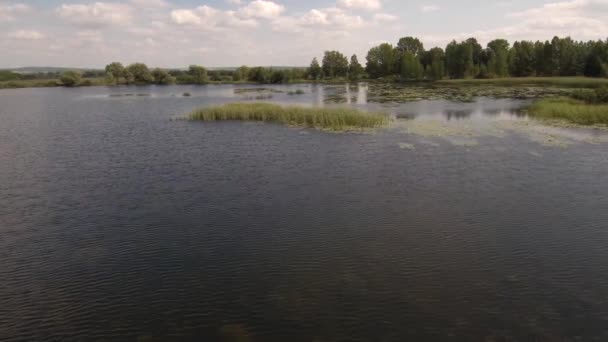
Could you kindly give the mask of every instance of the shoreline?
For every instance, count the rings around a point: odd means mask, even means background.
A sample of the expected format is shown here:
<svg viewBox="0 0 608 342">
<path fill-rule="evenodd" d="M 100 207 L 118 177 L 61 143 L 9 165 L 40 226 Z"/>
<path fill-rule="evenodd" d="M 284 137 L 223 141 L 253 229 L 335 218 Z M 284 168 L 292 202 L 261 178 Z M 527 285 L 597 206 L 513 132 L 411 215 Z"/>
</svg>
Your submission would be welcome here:
<svg viewBox="0 0 608 342">
<path fill-rule="evenodd" d="M 576 88 L 594 88 L 608 86 L 608 78 L 597 78 L 578 76 L 572 77 L 518 77 L 483 79 L 446 79 L 433 81 L 427 80 L 402 82 L 393 80 L 373 79 L 350 80 L 344 79 L 312 80 L 299 80 L 287 83 L 264 83 L 237 81 L 226 82 L 222 81 L 210 81 L 204 84 L 188 83 L 178 83 L 163 85 L 145 83 L 141 84 L 107 84 L 105 79 L 95 78 L 85 78 L 81 84 L 69 88 L 91 87 L 154 86 L 191 85 L 191 86 L 220 85 L 291 85 L 306 84 L 339 85 L 354 83 L 364 83 L 401 86 L 439 86 L 446 87 L 455 86 L 460 87 L 485 85 L 503 87 L 523 87 L 530 86 Z M 0 90 L 9 89 L 42 88 L 50 88 L 65 87 L 59 79 L 41 79 L 39 80 L 16 80 L 0 82 Z"/>
</svg>

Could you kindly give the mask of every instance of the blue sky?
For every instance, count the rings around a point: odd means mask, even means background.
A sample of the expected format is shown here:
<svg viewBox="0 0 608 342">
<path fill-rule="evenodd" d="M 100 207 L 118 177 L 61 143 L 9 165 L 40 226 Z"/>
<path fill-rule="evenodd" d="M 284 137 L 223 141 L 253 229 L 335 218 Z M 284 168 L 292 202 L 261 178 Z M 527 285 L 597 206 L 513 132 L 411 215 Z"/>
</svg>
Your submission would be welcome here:
<svg viewBox="0 0 608 342">
<path fill-rule="evenodd" d="M 0 0 L 0 68 L 36 65 L 54 66 L 101 67 L 111 61 L 131 62 L 140 61 L 153 66 L 178 67 L 194 64 L 209 66 L 269 65 L 307 65 L 313 57 L 321 57 L 324 50 L 337 49 L 348 55 L 357 54 L 362 62 L 370 46 L 384 42 L 395 43 L 401 36 L 418 36 L 427 48 L 444 45 L 453 39 L 462 40 L 474 35 L 484 44 L 492 38 L 546 40 L 555 35 L 570 36 L 579 40 L 608 38 L 608 0 L 576 0 L 554 1 L 527 0 L 471 1 L 420 0 L 412 1 L 390 0 L 312 0 L 306 1 L 284 0 L 151 0 L 104 1 L 68 0 Z"/>
</svg>

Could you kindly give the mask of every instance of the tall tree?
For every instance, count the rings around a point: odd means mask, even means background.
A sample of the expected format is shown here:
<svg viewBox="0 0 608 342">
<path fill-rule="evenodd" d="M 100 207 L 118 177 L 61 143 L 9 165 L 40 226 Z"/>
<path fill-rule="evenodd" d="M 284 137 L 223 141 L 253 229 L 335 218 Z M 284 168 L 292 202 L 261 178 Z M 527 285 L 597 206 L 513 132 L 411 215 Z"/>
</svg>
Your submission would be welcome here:
<svg viewBox="0 0 608 342">
<path fill-rule="evenodd" d="M 393 45 L 386 43 L 380 45 L 372 48 L 369 51 L 366 58 L 367 62 L 366 69 L 367 73 L 373 78 L 389 76 L 394 73 L 395 60 Z"/>
<path fill-rule="evenodd" d="M 146 64 L 140 63 L 136 63 L 129 65 L 126 69 L 132 77 L 134 83 L 141 84 L 148 84 L 154 82 L 154 78 L 151 73 Z"/>
<path fill-rule="evenodd" d="M 154 79 L 154 83 L 160 85 L 165 85 L 174 84 L 176 79 L 172 76 L 165 70 L 158 68 L 156 68 L 152 70 L 152 75 Z"/>
<path fill-rule="evenodd" d="M 490 53 L 490 59 L 488 63 L 488 71 L 490 75 L 498 77 L 504 77 L 508 76 L 508 71 L 509 67 L 508 60 L 509 48 L 509 44 L 507 40 L 501 39 L 497 39 L 488 43 L 487 48 Z"/>
<path fill-rule="evenodd" d="M 321 67 L 318 62 L 317 58 L 315 56 L 312 61 L 309 68 L 309 73 L 310 77 L 314 80 L 318 80 L 322 77 L 323 71 Z"/>
<path fill-rule="evenodd" d="M 209 79 L 207 71 L 204 67 L 196 65 L 190 65 L 188 71 L 188 73 L 192 80 L 192 83 L 197 84 L 204 84 L 208 83 Z"/>
<path fill-rule="evenodd" d="M 431 80 L 439 80 L 443 78 L 445 71 L 444 60 L 445 56 L 444 51 L 440 48 L 434 48 L 429 50 L 427 54 L 427 64 L 425 69 L 426 71 L 426 77 Z"/>
<path fill-rule="evenodd" d="M 535 75 L 536 63 L 535 45 L 531 42 L 527 41 L 522 41 L 520 42 L 515 42 L 509 53 L 509 68 L 511 75 L 520 77 L 529 76 Z"/>
<path fill-rule="evenodd" d="M 402 80 L 418 80 L 422 79 L 423 75 L 423 68 L 420 62 L 416 56 L 408 51 L 404 53 L 402 58 L 401 75 Z"/>
<path fill-rule="evenodd" d="M 348 72 L 350 80 L 359 80 L 363 74 L 364 73 L 364 69 L 361 64 L 360 64 L 356 55 L 352 55 L 350 61 L 349 68 L 349 72 Z"/>
<path fill-rule="evenodd" d="M 326 51 L 322 63 L 322 68 L 325 76 L 330 78 L 339 77 L 346 77 L 348 70 L 348 59 L 341 53 L 337 51 Z"/>
<path fill-rule="evenodd" d="M 476 76 L 474 73 L 473 46 L 467 42 L 457 43 L 456 41 L 452 41 L 446 48 L 446 70 L 448 75 L 452 78 L 463 78 Z"/>
<path fill-rule="evenodd" d="M 418 38 L 410 37 L 405 37 L 400 39 L 397 45 L 397 48 L 402 57 L 406 52 L 410 52 L 413 55 L 418 58 L 421 56 L 424 51 L 424 47 L 422 42 Z"/>
<path fill-rule="evenodd" d="M 118 85 L 120 83 L 120 79 L 124 77 L 125 69 L 123 65 L 118 62 L 114 62 L 109 64 L 105 67 L 106 76 L 107 78 L 107 82 L 110 83 Z"/>
</svg>

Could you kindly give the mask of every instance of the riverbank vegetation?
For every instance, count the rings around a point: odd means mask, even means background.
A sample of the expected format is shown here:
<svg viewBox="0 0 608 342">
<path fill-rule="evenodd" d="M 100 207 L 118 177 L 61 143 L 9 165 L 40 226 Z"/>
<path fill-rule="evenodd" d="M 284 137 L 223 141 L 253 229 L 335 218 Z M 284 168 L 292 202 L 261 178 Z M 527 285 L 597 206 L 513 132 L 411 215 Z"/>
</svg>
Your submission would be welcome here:
<svg viewBox="0 0 608 342">
<path fill-rule="evenodd" d="M 556 98 L 554 99 L 541 99 L 532 104 L 528 109 L 529 114 L 533 117 L 543 119 L 564 121 L 575 124 L 582 125 L 608 125 L 608 104 L 588 104 L 583 101 L 567 98 Z"/>
<path fill-rule="evenodd" d="M 593 89 L 583 89 L 577 90 L 571 94 L 569 98 L 560 98 L 542 99 L 535 102 L 528 108 L 528 112 L 534 117 L 544 119 L 567 121 L 567 122 L 582 125 L 608 125 L 608 87 Z"/>
<path fill-rule="evenodd" d="M 427 50 L 419 39 L 412 37 L 403 37 L 394 45 L 385 43 L 372 47 L 367 54 L 365 68 L 356 55 L 349 57 L 338 51 L 326 51 L 321 61 L 314 57 L 308 68 L 260 67 L 250 67 L 228 68 L 224 70 L 211 70 L 194 64 L 186 69 L 151 69 L 142 62 L 124 66 L 117 61 L 107 65 L 104 70 L 93 70 L 82 73 L 82 83 L 67 82 L 70 86 L 87 85 L 86 80 L 91 77 L 104 77 L 107 85 L 181 84 L 242 83 L 277 84 L 301 82 L 318 82 L 335 83 L 364 80 L 388 83 L 403 82 L 447 82 L 453 85 L 490 83 L 502 86 L 518 86 L 523 84 L 550 85 L 569 87 L 594 87 L 606 83 L 608 78 L 608 41 L 575 41 L 569 37 L 563 38 L 555 37 L 549 41 L 516 41 L 512 45 L 505 39 L 494 39 L 483 47 L 474 37 L 458 42 L 454 40 L 444 48 L 436 47 Z M 29 75 L 3 71 L 0 75 L 0 87 L 20 86 L 16 81 L 32 78 L 45 77 L 44 73 Z M 67 85 L 60 81 L 61 74 L 46 75 L 46 84 L 51 84 L 50 80 L 57 80 L 57 85 Z"/>
<path fill-rule="evenodd" d="M 227 120 L 272 122 L 303 127 L 325 129 L 335 131 L 343 131 L 367 129 L 379 127 L 388 124 L 389 117 L 381 113 L 369 113 L 350 108 L 315 108 L 296 106 L 283 106 L 265 103 L 252 103 L 248 104 L 236 103 L 219 106 L 209 107 L 198 109 L 190 113 L 187 118 L 191 120 L 210 121 L 223 121 Z"/>
</svg>

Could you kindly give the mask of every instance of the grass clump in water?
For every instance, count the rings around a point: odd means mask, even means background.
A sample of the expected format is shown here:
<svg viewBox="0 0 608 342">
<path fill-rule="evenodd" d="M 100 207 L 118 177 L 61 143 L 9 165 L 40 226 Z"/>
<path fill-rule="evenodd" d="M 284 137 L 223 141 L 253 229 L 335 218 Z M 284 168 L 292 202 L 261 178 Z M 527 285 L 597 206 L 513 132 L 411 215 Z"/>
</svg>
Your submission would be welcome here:
<svg viewBox="0 0 608 342">
<path fill-rule="evenodd" d="M 283 106 L 265 103 L 254 103 L 248 104 L 235 103 L 198 109 L 188 115 L 189 120 L 214 121 L 234 120 L 245 121 L 253 121 L 272 122 L 311 128 L 317 128 L 338 131 L 346 131 L 380 127 L 388 123 L 389 119 L 386 115 L 379 113 L 368 113 L 350 108 L 312 108 L 296 106 Z"/>
<path fill-rule="evenodd" d="M 294 91 L 290 91 L 286 94 L 293 96 L 294 95 L 301 95 L 305 94 L 305 91 L 301 89 L 298 89 Z"/>
<path fill-rule="evenodd" d="M 563 98 L 555 99 L 542 99 L 532 104 L 528 109 L 530 115 L 537 118 L 560 120 L 581 125 L 608 125 L 608 104 L 589 104 L 578 100 Z"/>
</svg>

